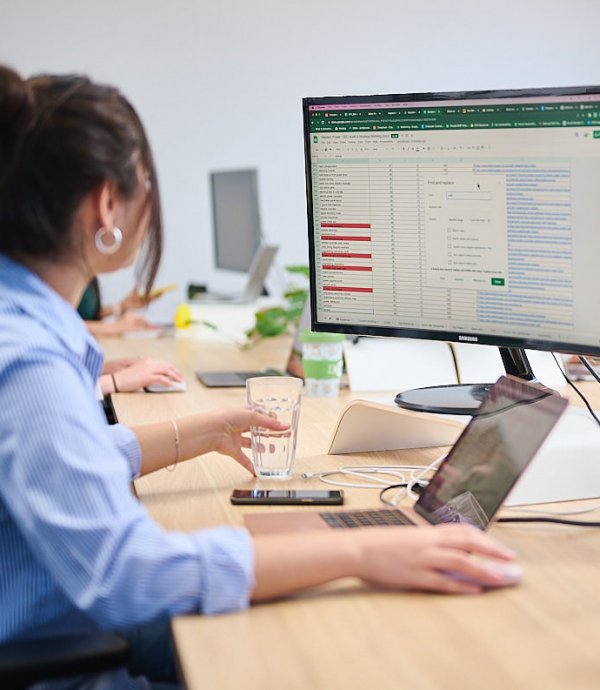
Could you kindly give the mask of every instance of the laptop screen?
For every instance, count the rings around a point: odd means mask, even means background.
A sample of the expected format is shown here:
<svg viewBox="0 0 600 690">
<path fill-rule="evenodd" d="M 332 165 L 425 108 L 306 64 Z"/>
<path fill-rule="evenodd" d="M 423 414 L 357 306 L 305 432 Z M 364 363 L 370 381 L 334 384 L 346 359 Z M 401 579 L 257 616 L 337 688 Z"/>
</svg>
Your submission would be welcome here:
<svg viewBox="0 0 600 690">
<path fill-rule="evenodd" d="M 467 426 L 416 503 L 415 510 L 431 523 L 466 522 L 485 529 L 541 445 L 568 404 L 566 400 L 548 389 L 503 376 L 491 388 L 478 411 Z"/>
</svg>

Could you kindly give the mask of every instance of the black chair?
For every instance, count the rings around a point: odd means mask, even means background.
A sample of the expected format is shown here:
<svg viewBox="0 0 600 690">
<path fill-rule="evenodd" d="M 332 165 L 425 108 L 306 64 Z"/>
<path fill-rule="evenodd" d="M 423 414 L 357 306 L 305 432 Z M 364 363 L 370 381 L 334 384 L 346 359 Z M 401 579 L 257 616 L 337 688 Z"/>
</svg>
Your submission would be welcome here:
<svg viewBox="0 0 600 690">
<path fill-rule="evenodd" d="M 129 659 L 130 653 L 129 644 L 121 637 L 111 632 L 101 632 L 88 635 L 58 637 L 12 642 L 0 645 L 0 689 L 5 690 L 22 690 L 37 682 L 86 674 L 92 674 L 116 669 L 125 666 Z"/>
</svg>

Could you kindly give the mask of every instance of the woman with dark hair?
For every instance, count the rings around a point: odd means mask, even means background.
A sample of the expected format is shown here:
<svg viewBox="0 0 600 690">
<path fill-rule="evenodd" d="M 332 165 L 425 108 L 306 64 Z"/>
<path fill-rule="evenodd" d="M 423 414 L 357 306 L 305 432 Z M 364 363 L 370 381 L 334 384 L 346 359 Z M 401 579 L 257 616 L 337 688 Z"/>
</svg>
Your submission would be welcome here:
<svg viewBox="0 0 600 690">
<path fill-rule="evenodd" d="M 0 69 L 0 641 L 108 629 L 127 630 L 137 655 L 151 636 L 159 643 L 141 657 L 137 670 L 152 679 L 174 680 L 165 620 L 186 612 L 219 613 L 346 576 L 354 576 L 381 587 L 467 593 L 515 582 L 519 576 L 510 552 L 485 534 L 465 526 L 381 528 L 255 537 L 240 528 L 226 527 L 189 533 L 167 532 L 153 522 L 129 490 L 131 478 L 214 450 L 229 455 L 252 473 L 252 465 L 242 449 L 250 447 L 244 434 L 252 426 L 284 429 L 276 420 L 246 409 L 229 409 L 130 429 L 106 423 L 95 399 L 95 388 L 103 357 L 75 310 L 86 286 L 94 276 L 132 264 L 141 249 L 141 276 L 145 293 L 150 291 L 160 258 L 162 239 L 158 185 L 152 156 L 142 124 L 130 103 L 116 90 L 77 76 L 44 76 L 23 80 L 12 69 Z M 129 687 L 124 677 L 117 687 Z"/>
</svg>

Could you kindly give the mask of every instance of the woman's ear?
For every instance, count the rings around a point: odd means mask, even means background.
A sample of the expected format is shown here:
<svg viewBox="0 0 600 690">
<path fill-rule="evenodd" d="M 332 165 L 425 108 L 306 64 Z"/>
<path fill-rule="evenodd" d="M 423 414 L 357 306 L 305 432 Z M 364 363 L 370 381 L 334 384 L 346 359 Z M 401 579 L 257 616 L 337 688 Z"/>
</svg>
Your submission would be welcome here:
<svg viewBox="0 0 600 690">
<path fill-rule="evenodd" d="M 115 215 L 116 201 L 116 186 L 114 182 L 110 181 L 105 181 L 98 186 L 93 196 L 95 208 L 99 224 L 98 227 L 102 227 L 108 230 L 112 230 L 116 223 Z"/>
</svg>

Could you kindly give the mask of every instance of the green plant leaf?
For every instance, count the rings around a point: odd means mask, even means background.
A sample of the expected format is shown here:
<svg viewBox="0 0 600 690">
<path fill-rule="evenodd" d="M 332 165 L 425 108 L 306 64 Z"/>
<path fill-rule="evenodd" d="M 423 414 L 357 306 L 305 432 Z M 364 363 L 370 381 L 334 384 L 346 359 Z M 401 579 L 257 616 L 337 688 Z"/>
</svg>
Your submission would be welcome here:
<svg viewBox="0 0 600 690">
<path fill-rule="evenodd" d="M 298 274 L 303 275 L 307 280 L 309 277 L 309 267 L 305 265 L 291 265 L 289 266 L 285 266 L 285 270 L 290 273 L 294 274 Z"/>
<path fill-rule="evenodd" d="M 289 311 L 282 307 L 272 307 L 256 312 L 256 329 L 261 336 L 266 337 L 270 337 L 278 335 L 284 332 L 287 328 L 290 318 Z"/>
</svg>

